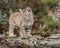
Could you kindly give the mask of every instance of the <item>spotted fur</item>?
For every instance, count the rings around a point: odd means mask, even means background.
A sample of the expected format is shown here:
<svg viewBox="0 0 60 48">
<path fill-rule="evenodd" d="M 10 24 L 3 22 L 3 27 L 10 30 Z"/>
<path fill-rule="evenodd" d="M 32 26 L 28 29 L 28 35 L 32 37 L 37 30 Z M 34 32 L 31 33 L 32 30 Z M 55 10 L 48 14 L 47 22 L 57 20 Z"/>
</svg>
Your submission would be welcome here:
<svg viewBox="0 0 60 48">
<path fill-rule="evenodd" d="M 25 32 L 22 26 L 24 26 L 24 22 L 25 22 L 23 17 L 22 12 L 15 12 L 11 14 L 9 20 L 9 37 L 14 36 L 15 36 L 13 32 L 14 32 L 14 28 L 17 27 L 19 27 L 20 31 L 19 33 L 22 37 L 22 32 Z"/>
<path fill-rule="evenodd" d="M 26 32 L 29 32 L 28 34 L 32 33 L 31 32 L 31 26 L 32 26 L 34 22 L 32 10 L 28 7 L 24 9 L 23 10 L 19 9 L 20 12 L 15 12 L 10 15 L 9 22 L 9 36 L 14 36 L 14 33 L 13 35 L 14 29 L 15 27 L 19 27 L 19 31 L 20 29 L 19 33 L 21 36 L 22 38 L 25 34 L 26 36 Z M 26 30 L 27 28 L 27 31 Z M 23 36 L 23 34 L 24 34 L 24 35 Z"/>
</svg>

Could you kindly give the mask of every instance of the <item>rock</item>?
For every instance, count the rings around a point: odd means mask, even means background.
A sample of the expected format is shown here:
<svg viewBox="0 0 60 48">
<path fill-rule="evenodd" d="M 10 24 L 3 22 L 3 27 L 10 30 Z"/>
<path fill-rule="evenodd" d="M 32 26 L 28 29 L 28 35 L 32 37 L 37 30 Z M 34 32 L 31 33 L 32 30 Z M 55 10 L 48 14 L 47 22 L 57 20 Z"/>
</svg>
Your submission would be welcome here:
<svg viewBox="0 0 60 48">
<path fill-rule="evenodd" d="M 55 48 L 60 47 L 60 39 L 56 39 L 60 37 L 55 37 L 57 38 L 54 37 L 60 35 L 59 34 L 55 34 L 55 35 L 56 36 L 52 37 L 53 35 L 49 36 L 51 37 L 43 40 L 42 39 L 42 38 L 39 34 L 38 36 L 36 35 L 32 36 L 34 37 L 22 39 L 20 37 L 16 38 L 12 38 L 2 39 L 0 42 L 0 46 L 2 46 L 4 48 L 4 47 L 11 48 L 19 48 L 17 47 L 22 48 L 38 48 L 39 45 L 39 48 L 50 48 L 54 47 Z M 40 37 L 41 37 L 40 39 L 36 39 Z M 51 40 L 48 40 L 49 39 Z"/>
<path fill-rule="evenodd" d="M 33 38 L 35 38 L 39 40 L 43 39 L 42 36 L 38 35 L 33 35 Z"/>
<path fill-rule="evenodd" d="M 54 34 L 48 37 L 50 39 L 60 39 L 60 34 Z"/>
</svg>

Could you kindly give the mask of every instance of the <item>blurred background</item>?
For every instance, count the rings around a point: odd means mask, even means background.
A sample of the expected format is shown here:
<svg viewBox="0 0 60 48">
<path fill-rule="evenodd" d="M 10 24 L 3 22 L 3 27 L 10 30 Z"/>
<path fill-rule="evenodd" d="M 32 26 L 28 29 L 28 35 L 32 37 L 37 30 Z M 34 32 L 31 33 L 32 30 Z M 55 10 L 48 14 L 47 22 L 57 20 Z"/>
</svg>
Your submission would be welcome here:
<svg viewBox="0 0 60 48">
<path fill-rule="evenodd" d="M 58 0 L 0 0 L 0 34 L 2 34 L 8 32 L 9 25 L 8 21 L 11 13 L 11 9 L 13 12 L 19 11 L 19 8 L 23 9 L 27 7 L 30 7 L 32 9 L 34 16 L 34 24 L 32 29 L 32 33 L 34 36 L 34 34 L 38 35 L 38 34 L 44 37 L 46 37 L 52 34 L 55 34 L 60 33 L 60 1 Z"/>
</svg>

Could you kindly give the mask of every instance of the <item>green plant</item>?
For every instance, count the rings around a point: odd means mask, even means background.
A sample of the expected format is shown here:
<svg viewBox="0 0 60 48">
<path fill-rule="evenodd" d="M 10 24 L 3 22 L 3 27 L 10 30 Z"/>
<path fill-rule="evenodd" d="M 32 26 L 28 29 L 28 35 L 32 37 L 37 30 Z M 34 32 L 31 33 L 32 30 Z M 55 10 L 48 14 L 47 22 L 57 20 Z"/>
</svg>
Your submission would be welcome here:
<svg viewBox="0 0 60 48">
<path fill-rule="evenodd" d="M 48 28 L 56 28 L 58 25 L 57 21 L 54 19 L 52 19 L 52 17 L 46 15 L 46 12 L 43 11 L 38 13 L 41 13 L 39 15 L 41 16 L 40 21 L 44 23 Z"/>
<path fill-rule="evenodd" d="M 44 11 L 40 11 L 39 14 L 41 18 L 39 20 L 44 23 L 42 24 L 47 26 L 44 28 L 43 27 L 39 28 L 40 35 L 44 36 L 48 35 L 48 31 L 47 33 L 48 29 L 53 29 L 58 27 L 58 24 L 56 20 L 54 18 L 53 20 L 51 16 L 47 16 L 46 12 Z M 40 22 L 40 24 L 41 24 L 41 23 Z"/>
<path fill-rule="evenodd" d="M 48 32 L 42 28 L 39 28 L 39 34 L 44 37 L 48 35 Z"/>
<path fill-rule="evenodd" d="M 45 5 L 57 5 L 59 1 L 60 0 L 41 0 L 41 3 Z"/>
</svg>

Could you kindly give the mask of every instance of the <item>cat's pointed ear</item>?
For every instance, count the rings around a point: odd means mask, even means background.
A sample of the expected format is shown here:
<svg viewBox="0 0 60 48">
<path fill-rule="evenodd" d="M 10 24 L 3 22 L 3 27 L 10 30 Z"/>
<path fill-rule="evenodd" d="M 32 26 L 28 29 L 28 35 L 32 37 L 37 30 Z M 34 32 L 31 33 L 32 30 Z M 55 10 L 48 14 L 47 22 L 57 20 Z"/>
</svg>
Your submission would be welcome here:
<svg viewBox="0 0 60 48">
<path fill-rule="evenodd" d="M 27 7 L 27 9 L 32 9 L 29 7 Z"/>
<path fill-rule="evenodd" d="M 23 14 L 23 10 L 21 9 L 18 10 L 21 12 L 22 16 Z"/>
<path fill-rule="evenodd" d="M 29 11 L 27 12 L 32 12 L 32 11 L 30 7 L 25 8 Z"/>
<path fill-rule="evenodd" d="M 11 15 L 13 13 L 12 9 L 10 9 L 9 12 Z"/>
</svg>

